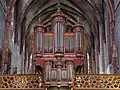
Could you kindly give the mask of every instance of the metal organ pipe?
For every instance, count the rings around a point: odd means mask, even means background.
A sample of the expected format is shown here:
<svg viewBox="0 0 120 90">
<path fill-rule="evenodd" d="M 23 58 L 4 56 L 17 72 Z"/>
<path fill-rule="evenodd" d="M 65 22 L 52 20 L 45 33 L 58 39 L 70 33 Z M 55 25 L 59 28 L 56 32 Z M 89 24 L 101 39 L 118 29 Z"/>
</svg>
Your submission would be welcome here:
<svg viewBox="0 0 120 90">
<path fill-rule="evenodd" d="M 64 27 L 65 29 L 64 23 L 61 23 L 61 34 L 62 32 L 61 37 L 61 41 L 62 51 L 64 51 L 64 42 L 63 44 L 64 40 Z"/>
<path fill-rule="evenodd" d="M 77 23 L 79 24 L 74 25 L 75 36 L 76 42 L 76 54 L 82 54 L 84 46 L 83 48 L 83 43 L 84 45 L 83 41 L 84 37 L 83 39 L 84 36 L 83 34 L 85 34 L 83 32 L 84 28 L 81 24 Z"/>
<path fill-rule="evenodd" d="M 56 22 L 54 30 L 55 32 L 55 50 L 56 54 L 58 52 L 63 52 L 63 37 L 64 39 L 63 34 L 64 34 L 63 29 L 62 27 L 64 27 L 60 24 L 63 22 L 56 21 L 55 24 Z M 56 29 L 56 27 L 57 27 L 57 28 Z"/>
<path fill-rule="evenodd" d="M 38 55 L 42 54 L 42 44 L 43 34 L 44 26 L 42 25 L 36 25 L 34 29 L 35 31 L 35 54 L 39 54 Z"/>
<path fill-rule="evenodd" d="M 56 48 L 57 45 L 58 47 L 58 40 L 57 33 L 58 35 L 57 28 L 57 24 L 55 22 L 54 26 L 54 30 L 55 40 L 54 38 L 55 42 L 54 40 L 55 44 L 55 53 L 56 51 L 57 46 Z"/>
<path fill-rule="evenodd" d="M 55 13 L 52 17 L 54 21 L 53 22 L 54 35 L 55 37 L 53 38 L 55 38 L 54 42 L 55 48 L 54 46 L 55 50 L 54 49 L 55 53 L 63 53 L 64 49 L 64 33 L 65 27 L 66 17 L 62 12 L 58 12 L 56 13 Z"/>
</svg>

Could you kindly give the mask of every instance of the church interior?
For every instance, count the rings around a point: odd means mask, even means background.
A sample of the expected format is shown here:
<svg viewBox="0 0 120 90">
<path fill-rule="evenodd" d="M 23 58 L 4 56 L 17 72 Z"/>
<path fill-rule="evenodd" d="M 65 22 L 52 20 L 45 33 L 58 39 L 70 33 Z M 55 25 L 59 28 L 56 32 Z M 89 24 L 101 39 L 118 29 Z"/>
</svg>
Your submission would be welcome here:
<svg viewBox="0 0 120 90">
<path fill-rule="evenodd" d="M 120 36 L 120 0 L 0 0 L 0 90 L 36 90 L 109 90 L 107 89 L 116 90 L 120 90 Z"/>
</svg>

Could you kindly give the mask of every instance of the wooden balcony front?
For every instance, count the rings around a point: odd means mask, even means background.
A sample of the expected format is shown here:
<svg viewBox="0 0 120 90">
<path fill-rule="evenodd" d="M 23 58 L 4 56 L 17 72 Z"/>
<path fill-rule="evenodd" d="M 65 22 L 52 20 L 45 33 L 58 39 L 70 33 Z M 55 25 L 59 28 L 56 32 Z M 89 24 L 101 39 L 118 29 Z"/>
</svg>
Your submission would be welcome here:
<svg viewBox="0 0 120 90">
<path fill-rule="evenodd" d="M 29 89 L 34 90 L 44 90 L 43 85 L 43 81 L 41 77 L 41 75 L 0 75 L 0 90 L 14 90 L 12 89 L 17 90 L 22 90 L 20 89 L 31 90 Z"/>
<path fill-rule="evenodd" d="M 106 74 L 102 74 L 100 75 L 76 75 L 75 78 L 74 89 L 77 90 L 120 90 L 120 75 L 112 75 L 108 74 L 104 75 Z"/>
<path fill-rule="evenodd" d="M 71 85 L 69 86 L 68 86 L 70 90 L 120 90 L 120 76 L 118 75 L 107 75 L 104 74 L 100 75 L 78 75 L 74 76 L 74 79 Z M 45 83 L 44 83 L 41 75 L 0 75 L 0 90 L 43 90 L 47 89 L 49 90 L 49 87 L 47 87 L 46 87 Z M 63 88 L 60 84 L 59 87 L 58 87 L 57 83 L 54 87 L 58 88 L 59 90 L 59 88 Z M 51 88 L 52 88 L 52 86 L 50 87 Z"/>
</svg>

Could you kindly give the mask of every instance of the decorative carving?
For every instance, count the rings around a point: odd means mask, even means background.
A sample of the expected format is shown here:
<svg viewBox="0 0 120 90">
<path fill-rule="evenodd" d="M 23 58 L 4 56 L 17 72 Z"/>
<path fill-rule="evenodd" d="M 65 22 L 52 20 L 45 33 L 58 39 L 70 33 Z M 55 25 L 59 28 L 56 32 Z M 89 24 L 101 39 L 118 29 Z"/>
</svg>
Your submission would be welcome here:
<svg viewBox="0 0 120 90">
<path fill-rule="evenodd" d="M 55 68 L 54 67 L 51 71 L 51 79 L 52 81 L 56 81 L 57 79 L 57 69 Z"/>
<path fill-rule="evenodd" d="M 52 68 L 51 62 L 47 61 L 46 60 L 45 67 L 45 73 L 46 81 L 50 81 L 51 77 L 51 66 Z"/>
<path fill-rule="evenodd" d="M 46 74 L 45 72 L 46 81 L 49 82 L 47 81 L 51 81 L 60 82 L 58 81 L 62 82 L 60 81 L 67 82 L 72 80 L 72 76 L 73 72 L 72 69 L 73 71 L 73 65 L 71 61 L 65 61 L 67 60 L 64 61 L 60 60 L 60 58 L 57 59 L 59 60 L 54 61 L 56 60 L 49 61 L 45 61 L 51 64 L 48 65 L 46 62 L 45 66 L 45 70 Z M 50 75 L 47 74 L 51 73 L 50 74 Z"/>
<path fill-rule="evenodd" d="M 61 73 L 62 80 L 66 81 L 67 79 L 67 72 L 66 68 L 63 68 L 62 71 L 62 75 Z"/>
<path fill-rule="evenodd" d="M 43 84 L 42 79 L 40 75 L 3 75 L 5 76 L 1 75 L 0 78 L 0 88 L 13 89 L 20 89 L 25 88 L 23 89 L 36 88 L 42 88 L 43 86 Z"/>
<path fill-rule="evenodd" d="M 120 76 L 118 75 L 77 75 L 75 78 L 74 88 L 77 89 L 75 88 L 82 89 L 80 88 L 85 89 L 90 89 L 88 88 L 95 89 L 119 89 L 120 87 Z M 0 89 L 6 88 L 7 89 L 31 89 L 35 88 L 33 89 L 41 88 L 43 87 L 43 83 L 42 80 L 43 82 L 41 75 L 1 75 L 0 78 Z M 62 75 L 66 77 L 65 72 L 66 74 L 66 70 L 62 70 Z M 62 82 L 58 82 L 59 86 Z M 62 78 L 64 78 L 63 76 Z"/>
<path fill-rule="evenodd" d="M 79 88 L 88 89 L 90 88 L 93 89 L 91 88 L 96 89 L 94 88 L 99 89 L 113 89 L 111 90 L 115 89 L 120 88 L 120 76 L 114 75 L 78 75 L 77 77 L 76 75 L 75 82 L 75 88 Z"/>
</svg>

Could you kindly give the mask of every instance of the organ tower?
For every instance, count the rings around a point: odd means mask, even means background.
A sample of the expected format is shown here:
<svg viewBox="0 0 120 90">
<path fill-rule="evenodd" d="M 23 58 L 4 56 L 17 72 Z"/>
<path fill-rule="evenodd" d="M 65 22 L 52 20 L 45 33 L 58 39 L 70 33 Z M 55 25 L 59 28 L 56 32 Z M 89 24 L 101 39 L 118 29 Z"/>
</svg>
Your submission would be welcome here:
<svg viewBox="0 0 120 90">
<path fill-rule="evenodd" d="M 63 86 L 67 86 L 70 84 L 72 84 L 74 75 L 82 73 L 84 57 L 83 55 L 84 53 L 84 28 L 82 24 L 80 22 L 79 17 L 78 20 L 74 26 L 69 25 L 67 22 L 67 15 L 66 15 L 60 10 L 60 6 L 58 2 L 58 9 L 51 17 L 51 25 L 48 26 L 44 26 L 42 23 L 38 23 L 34 28 L 34 57 L 36 68 L 36 73 L 40 74 L 41 72 L 44 76 L 45 80 L 45 85 L 48 86 L 54 86 L 58 85 Z"/>
</svg>

